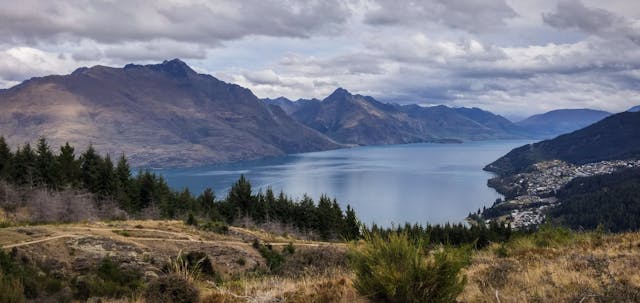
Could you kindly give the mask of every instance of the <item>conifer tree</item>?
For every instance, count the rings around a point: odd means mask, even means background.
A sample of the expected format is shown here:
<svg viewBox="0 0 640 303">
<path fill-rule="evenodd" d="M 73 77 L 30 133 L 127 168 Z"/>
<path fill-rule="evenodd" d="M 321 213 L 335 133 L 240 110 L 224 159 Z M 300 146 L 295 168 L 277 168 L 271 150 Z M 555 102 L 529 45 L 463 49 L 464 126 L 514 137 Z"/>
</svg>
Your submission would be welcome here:
<svg viewBox="0 0 640 303">
<path fill-rule="evenodd" d="M 99 189 L 98 196 L 103 199 L 115 196 L 117 184 L 113 163 L 108 153 L 101 162 L 97 187 Z"/>
<path fill-rule="evenodd" d="M 347 205 L 345 216 L 345 228 L 343 232 L 343 237 L 347 240 L 354 240 L 360 238 L 360 225 L 361 225 L 356 216 L 356 213 L 350 205 Z M 376 225 L 375 224 L 372 227 L 372 231 Z"/>
<path fill-rule="evenodd" d="M 71 146 L 67 141 L 65 145 L 61 146 L 59 155 L 57 157 L 57 161 L 60 181 L 58 182 L 60 186 L 65 186 L 69 185 L 74 186 L 78 186 L 80 183 L 80 162 L 76 159 L 75 154 L 75 148 Z"/>
<path fill-rule="evenodd" d="M 248 215 L 249 208 L 252 202 L 251 185 L 242 174 L 239 179 L 232 187 L 229 192 L 227 200 L 236 207 L 240 209 L 242 217 Z"/>
<path fill-rule="evenodd" d="M 98 193 L 101 187 L 100 183 L 100 179 L 102 164 L 102 160 L 95 150 L 91 144 L 88 148 L 81 156 L 81 175 L 82 183 L 83 187 L 93 193 Z"/>
<path fill-rule="evenodd" d="M 36 164 L 35 162 L 36 170 L 36 181 L 37 185 L 45 185 L 51 188 L 57 188 L 58 182 L 59 180 L 57 166 L 54 156 L 45 138 L 41 137 L 38 141 L 36 148 Z"/>
<path fill-rule="evenodd" d="M 5 179 L 8 177 L 10 165 L 13 157 L 12 153 L 10 148 L 6 142 L 4 137 L 0 135 L 0 178 L 4 178 Z"/>
<path fill-rule="evenodd" d="M 36 156 L 29 143 L 26 143 L 22 148 L 18 148 L 11 167 L 11 180 L 16 184 L 20 186 L 27 186 L 31 187 L 34 185 L 35 171 L 35 160 Z"/>
<path fill-rule="evenodd" d="M 115 171 L 116 190 L 115 197 L 119 203 L 120 207 L 126 210 L 131 211 L 133 208 L 131 201 L 133 194 L 133 187 L 131 179 L 131 173 L 129 165 L 123 152 L 120 157 L 117 164 Z"/>
</svg>

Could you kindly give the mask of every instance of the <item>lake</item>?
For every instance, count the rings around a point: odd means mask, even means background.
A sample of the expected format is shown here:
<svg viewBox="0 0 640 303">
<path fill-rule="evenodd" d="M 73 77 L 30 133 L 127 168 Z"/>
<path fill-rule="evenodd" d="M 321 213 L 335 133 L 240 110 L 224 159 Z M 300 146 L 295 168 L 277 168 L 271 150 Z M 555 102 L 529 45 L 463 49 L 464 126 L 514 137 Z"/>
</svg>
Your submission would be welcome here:
<svg viewBox="0 0 640 303">
<path fill-rule="evenodd" d="M 316 200 L 322 193 L 336 198 L 343 208 L 350 204 L 363 222 L 388 226 L 394 223 L 430 223 L 461 222 L 469 213 L 485 206 L 490 206 L 500 195 L 485 184 L 492 174 L 482 171 L 483 167 L 514 148 L 532 142 L 520 140 L 473 141 L 460 144 L 435 144 L 429 143 L 359 147 L 328 151 L 288 155 L 283 157 L 191 168 L 155 170 L 165 177 L 171 187 L 177 189 L 187 187 L 197 195 L 210 186 L 219 198 L 225 197 L 232 184 L 243 174 L 250 180 L 255 191 L 270 187 L 277 193 L 281 190 L 293 197 L 301 197 L 305 193 Z"/>
</svg>

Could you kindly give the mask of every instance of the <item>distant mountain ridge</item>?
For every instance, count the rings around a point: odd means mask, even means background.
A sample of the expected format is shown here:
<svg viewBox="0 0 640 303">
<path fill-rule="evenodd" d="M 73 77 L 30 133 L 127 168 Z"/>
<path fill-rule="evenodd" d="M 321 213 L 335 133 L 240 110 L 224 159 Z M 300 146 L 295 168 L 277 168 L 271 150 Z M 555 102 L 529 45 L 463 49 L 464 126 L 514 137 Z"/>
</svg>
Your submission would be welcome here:
<svg viewBox="0 0 640 303">
<path fill-rule="evenodd" d="M 39 136 L 46 136 L 55 148 L 66 141 L 82 148 L 92 143 L 99 151 L 115 155 L 125 152 L 134 165 L 151 166 L 185 166 L 234 161 L 337 148 L 342 146 L 325 136 L 293 120 L 280 107 L 263 104 L 249 89 L 221 81 L 209 75 L 198 74 L 182 61 L 176 59 L 159 64 L 145 65 L 129 64 L 122 68 L 99 66 L 80 68 L 68 75 L 33 78 L 0 93 L 0 133 L 12 144 L 22 144 L 28 141 L 35 142 Z"/>
<path fill-rule="evenodd" d="M 552 138 L 562 134 L 566 134 L 585 127 L 603 119 L 611 115 L 609 112 L 589 109 L 560 109 L 547 112 L 542 114 L 534 115 L 515 124 L 525 129 L 531 135 L 538 138 Z"/>
<path fill-rule="evenodd" d="M 631 108 L 628 110 L 626 111 L 632 112 L 636 112 L 640 111 L 640 105 L 636 106 L 635 106 Z"/>
<path fill-rule="evenodd" d="M 504 175 L 512 174 L 524 171 L 531 165 L 538 162 L 548 160 L 561 160 L 575 164 L 581 164 L 609 160 L 620 160 L 640 157 L 640 112 L 623 112 L 608 117 L 594 124 L 574 132 L 560 136 L 554 139 L 526 145 L 517 148 L 485 167 L 485 170 Z"/>
<path fill-rule="evenodd" d="M 280 106 L 299 122 L 316 130 L 341 143 L 362 145 L 431 142 L 497 139 L 512 139 L 528 137 L 525 132 L 505 118 L 477 108 L 450 108 L 445 106 L 423 107 L 416 105 L 402 105 L 382 103 L 369 96 L 355 95 L 342 88 L 338 88 L 322 101 L 316 99 L 292 101 L 285 98 L 265 99 L 264 102 Z"/>
</svg>

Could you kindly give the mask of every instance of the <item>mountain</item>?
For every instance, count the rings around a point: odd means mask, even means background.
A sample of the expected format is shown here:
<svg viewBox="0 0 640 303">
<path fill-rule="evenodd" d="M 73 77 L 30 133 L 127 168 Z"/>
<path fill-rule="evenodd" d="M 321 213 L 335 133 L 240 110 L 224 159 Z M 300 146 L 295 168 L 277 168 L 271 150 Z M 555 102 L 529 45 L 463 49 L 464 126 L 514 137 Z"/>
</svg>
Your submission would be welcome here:
<svg viewBox="0 0 640 303">
<path fill-rule="evenodd" d="M 519 126 L 523 128 L 532 135 L 538 138 L 551 138 L 583 128 L 611 115 L 611 113 L 603 111 L 587 109 L 560 109 L 532 116 L 522 121 L 515 123 Z"/>
<path fill-rule="evenodd" d="M 296 111 L 306 104 L 310 103 L 321 102 L 317 99 L 300 99 L 293 101 L 287 98 L 283 97 L 277 97 L 279 98 L 272 99 L 266 98 L 261 100 L 267 104 L 274 105 L 280 107 L 283 111 L 289 115 Z"/>
<path fill-rule="evenodd" d="M 639 112 L 640 110 L 640 105 L 636 106 L 635 106 L 629 109 L 628 111 L 631 112 Z"/>
<path fill-rule="evenodd" d="M 280 102 L 284 108 L 292 109 L 291 114 L 296 120 L 324 134 L 341 143 L 361 145 L 388 144 L 423 142 L 522 138 L 526 135 L 520 128 L 503 117 L 475 108 L 450 108 L 445 106 L 423 107 L 416 105 L 406 105 L 388 104 L 380 102 L 369 96 L 353 95 L 343 88 L 339 88 L 322 101 L 314 100 L 286 101 L 281 99 L 277 101 L 266 101 L 272 104 Z"/>
<path fill-rule="evenodd" d="M 68 75 L 33 78 L 0 93 L 0 132 L 13 144 L 35 141 L 39 136 L 45 136 L 54 147 L 67 141 L 82 148 L 91 143 L 100 151 L 114 155 L 125 152 L 134 165 L 155 166 L 184 166 L 249 159 L 293 153 L 331 149 L 341 146 L 325 136 L 293 120 L 279 107 L 265 104 L 248 89 L 221 81 L 209 75 L 197 73 L 179 59 L 152 65 L 127 65 L 123 68 L 100 66 L 79 69 Z"/>
<path fill-rule="evenodd" d="M 575 164 L 582 164 L 601 161 L 635 158 L 640 157 L 640 112 L 622 112 L 608 117 L 594 124 L 580 130 L 560 136 L 554 139 L 526 145 L 516 148 L 494 162 L 486 166 L 485 170 L 505 175 L 521 172 L 525 170 L 531 165 L 537 162 L 556 159 Z"/>
<path fill-rule="evenodd" d="M 304 105 L 292 115 L 296 120 L 342 143 L 363 145 L 408 143 L 425 141 L 432 138 L 420 135 L 413 131 L 407 115 L 390 105 L 378 102 L 369 97 L 351 94 L 345 89 L 339 88 L 321 102 L 310 102 Z"/>
</svg>

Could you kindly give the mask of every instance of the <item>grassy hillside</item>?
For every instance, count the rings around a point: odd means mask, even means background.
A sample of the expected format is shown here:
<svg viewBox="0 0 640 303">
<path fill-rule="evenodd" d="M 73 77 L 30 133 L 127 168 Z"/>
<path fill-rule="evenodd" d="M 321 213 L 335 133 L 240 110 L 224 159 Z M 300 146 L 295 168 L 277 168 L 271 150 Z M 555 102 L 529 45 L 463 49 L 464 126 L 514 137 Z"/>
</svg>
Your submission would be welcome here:
<svg viewBox="0 0 640 303">
<path fill-rule="evenodd" d="M 354 244 L 302 241 L 289 236 L 231 226 L 227 233 L 217 233 L 186 225 L 179 221 L 117 221 L 78 224 L 27 226 L 0 229 L 0 243 L 4 252 L 0 253 L 0 278 L 5 289 L 0 294 L 0 301 L 8 302 L 9 296 L 21 291 L 33 300 L 84 300 L 101 296 L 104 302 L 154 302 L 147 292 L 164 276 L 181 275 L 190 280 L 200 299 L 192 302 L 373 302 L 372 297 L 359 292 L 362 277 L 352 268 L 348 252 L 360 251 L 370 243 L 364 241 Z M 640 261 L 640 233 L 606 234 L 601 232 L 577 233 L 562 229 L 546 227 L 537 233 L 517 236 L 504 243 L 495 243 L 479 250 L 472 250 L 460 275 L 461 292 L 454 297 L 457 302 L 637 302 L 640 298 L 640 275 L 634 270 Z M 442 253 L 448 250 L 438 245 L 422 252 L 411 248 L 412 242 L 392 237 L 390 242 L 377 240 L 379 250 L 365 250 L 383 259 L 390 254 L 414 255 L 426 261 L 424 270 L 429 270 L 434 256 L 445 256 L 445 260 L 454 260 Z M 200 262 L 198 274 L 192 271 L 187 257 L 186 267 L 176 266 L 177 256 L 206 257 L 206 262 Z M 281 258 L 278 267 L 269 267 L 275 255 Z M 438 270 L 434 280 L 423 280 L 429 283 L 442 279 L 442 271 Z M 409 278 L 410 268 L 405 268 L 398 277 Z M 384 267 L 380 274 L 387 274 L 392 267 Z M 399 264 L 412 264 L 394 258 Z"/>
</svg>

